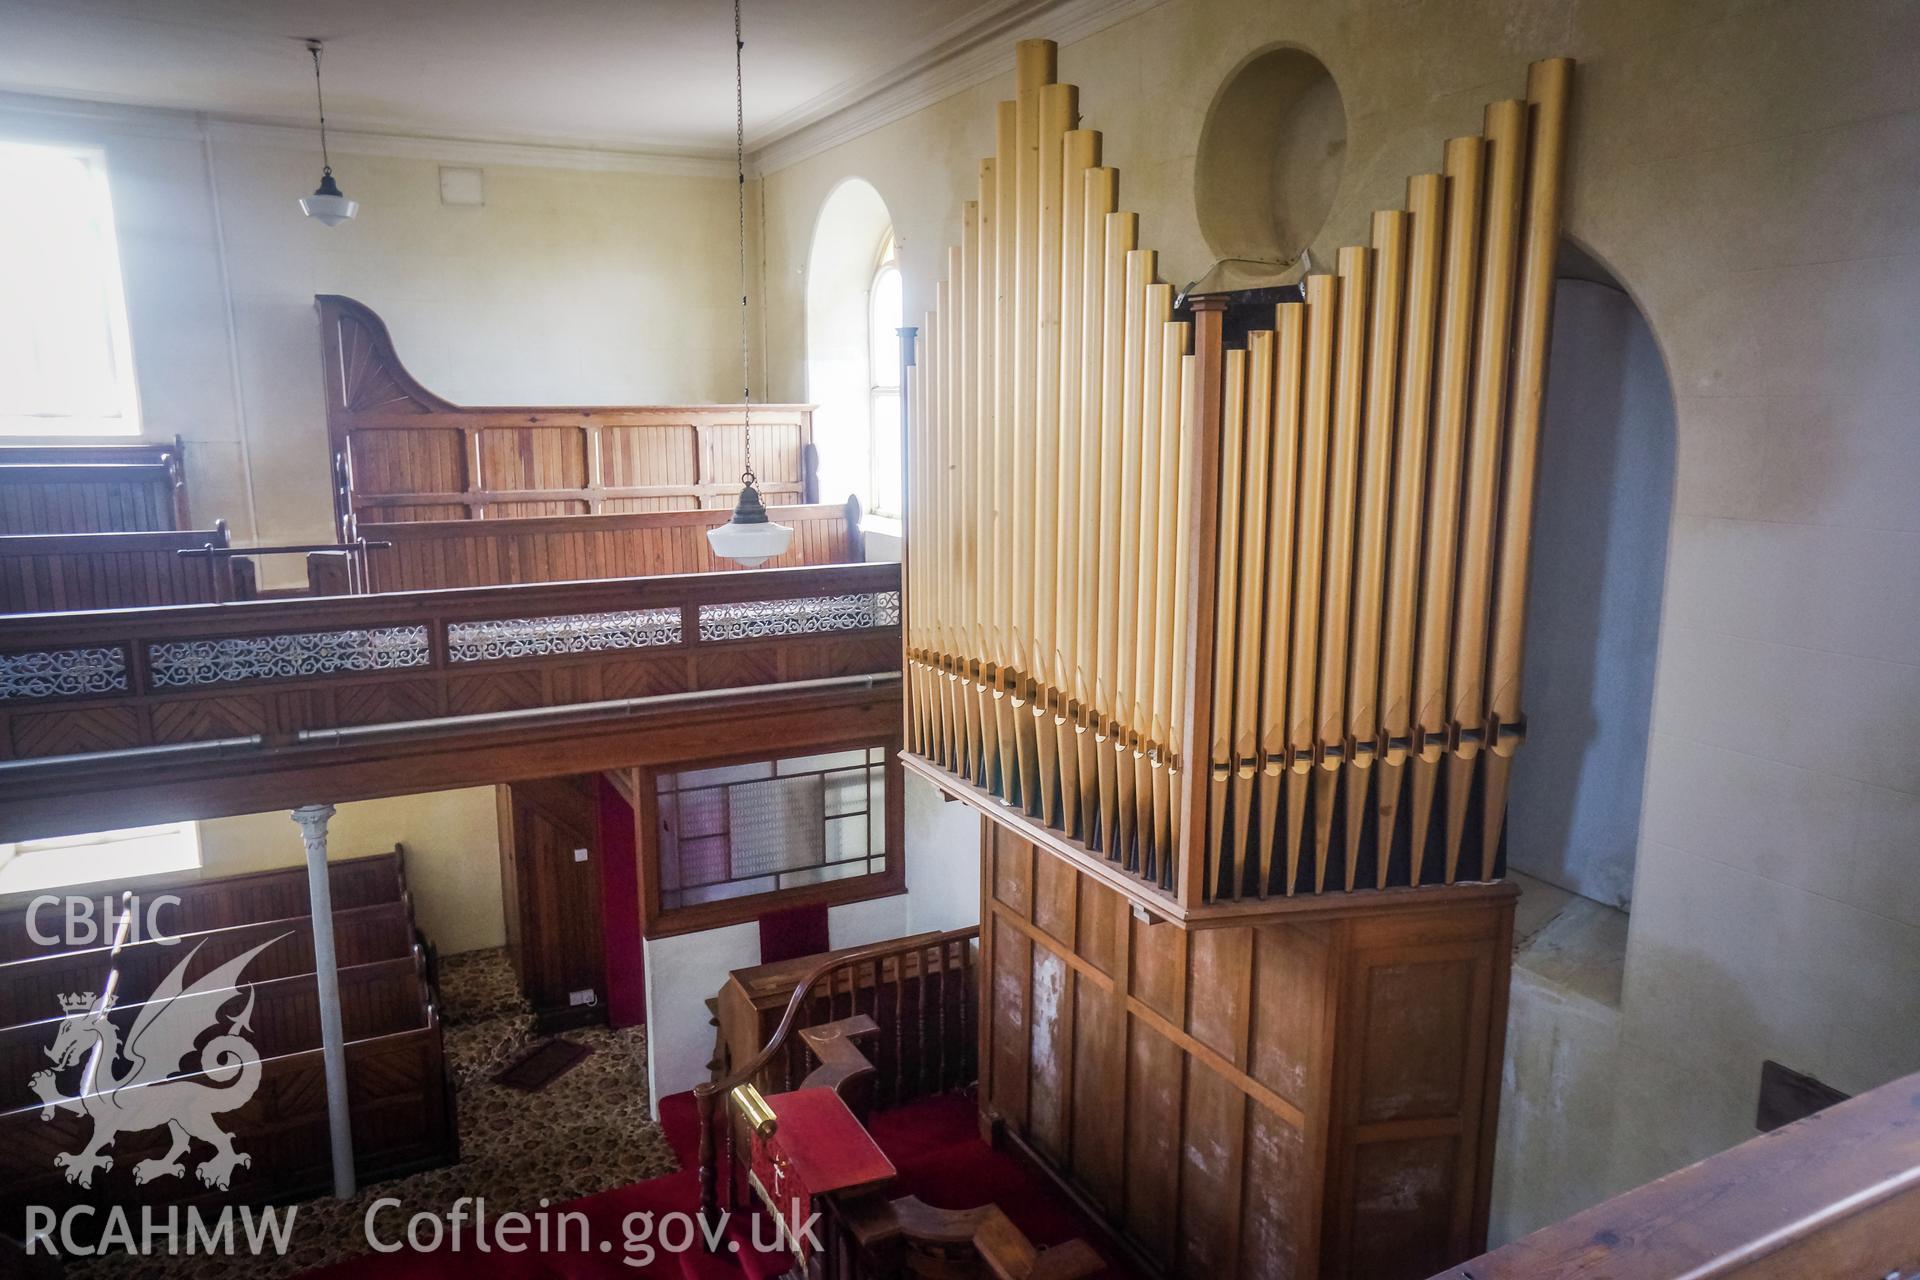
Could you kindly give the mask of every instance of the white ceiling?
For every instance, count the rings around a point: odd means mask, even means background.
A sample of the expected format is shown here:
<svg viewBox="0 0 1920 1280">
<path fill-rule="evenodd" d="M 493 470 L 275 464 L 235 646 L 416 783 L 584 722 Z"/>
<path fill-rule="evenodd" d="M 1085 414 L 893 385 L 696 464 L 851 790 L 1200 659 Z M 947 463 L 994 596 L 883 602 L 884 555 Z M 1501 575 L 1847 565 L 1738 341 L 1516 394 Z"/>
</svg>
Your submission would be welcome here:
<svg viewBox="0 0 1920 1280">
<path fill-rule="evenodd" d="M 310 123 L 314 106 L 311 64 L 301 38 L 323 37 L 329 125 L 346 130 L 454 139 L 731 156 L 733 137 L 731 6 L 726 0 L 0 0 L 0 89 L 205 112 L 217 117 L 272 123 Z M 745 0 L 746 120 L 750 150 L 776 141 L 955 55 L 1021 33 L 1048 11 L 1109 7 L 1062 0 Z"/>
</svg>

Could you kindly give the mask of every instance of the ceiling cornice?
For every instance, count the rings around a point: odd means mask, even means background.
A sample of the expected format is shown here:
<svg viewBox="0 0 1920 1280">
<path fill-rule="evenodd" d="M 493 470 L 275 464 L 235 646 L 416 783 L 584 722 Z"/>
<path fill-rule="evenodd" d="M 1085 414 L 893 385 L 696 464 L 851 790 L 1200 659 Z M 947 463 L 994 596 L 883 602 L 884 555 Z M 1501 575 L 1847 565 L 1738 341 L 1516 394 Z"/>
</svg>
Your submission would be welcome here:
<svg viewBox="0 0 1920 1280">
<path fill-rule="evenodd" d="M 329 128 L 329 144 L 336 153 L 477 165 L 491 165 L 731 179 L 735 172 L 732 158 L 697 154 L 466 138 L 454 138 Z M 317 149 L 317 132 L 310 124 L 5 91 L 0 91 L 0 116 L 29 117 L 63 125 L 66 132 L 109 130 L 117 134 L 300 149 Z"/>
<path fill-rule="evenodd" d="M 734 159 L 684 153 L 378 133 L 361 130 L 328 129 L 330 150 L 339 153 L 457 163 L 733 179 L 735 174 Z M 208 135 L 215 141 L 317 149 L 317 135 L 313 127 L 208 116 L 206 123 Z"/>
<path fill-rule="evenodd" d="M 1157 0 L 1002 0 L 935 35 L 930 41 L 887 72 L 841 86 L 786 114 L 751 144 L 760 173 L 774 172 L 907 116 L 1010 70 L 1012 42 L 1042 36 L 1065 46 L 1167 1 Z"/>
<path fill-rule="evenodd" d="M 993 0 L 930 36 L 886 71 L 844 83 L 791 110 L 748 140 L 749 176 L 776 171 L 893 122 L 989 80 L 1011 68 L 1011 46 L 1020 39 L 1046 36 L 1065 46 L 1159 5 L 1167 0 Z M 362 127 L 329 129 L 329 143 L 340 153 L 459 163 L 721 178 L 733 176 L 732 157 L 711 152 L 483 137 L 443 137 Z M 33 116 L 79 128 L 109 128 L 121 133 L 290 147 L 315 145 L 311 123 L 0 90 L 0 114 Z"/>
</svg>

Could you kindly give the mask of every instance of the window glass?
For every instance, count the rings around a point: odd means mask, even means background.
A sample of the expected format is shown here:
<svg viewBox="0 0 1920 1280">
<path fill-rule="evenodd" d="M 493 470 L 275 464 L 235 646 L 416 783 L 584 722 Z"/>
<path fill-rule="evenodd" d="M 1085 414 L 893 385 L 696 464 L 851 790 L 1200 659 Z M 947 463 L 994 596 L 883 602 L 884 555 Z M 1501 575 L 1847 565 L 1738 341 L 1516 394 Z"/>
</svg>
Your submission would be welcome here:
<svg viewBox="0 0 1920 1280">
<path fill-rule="evenodd" d="M 0 143 L 0 433 L 23 435 L 137 435 L 139 427 L 124 296 L 103 154 L 96 151 Z"/>
<path fill-rule="evenodd" d="M 879 515 L 898 516 L 902 508 L 901 479 L 900 352 L 898 330 L 904 322 L 903 285 L 890 228 L 884 241 L 869 291 L 868 341 L 870 509 Z"/>
<path fill-rule="evenodd" d="M 883 873 L 886 869 L 885 748 L 854 749 L 657 775 L 659 879 L 662 910 Z"/>
<path fill-rule="evenodd" d="M 198 869 L 201 864 L 197 824 L 185 822 L 6 844 L 0 844 L 0 894 L 21 893 Z"/>
</svg>

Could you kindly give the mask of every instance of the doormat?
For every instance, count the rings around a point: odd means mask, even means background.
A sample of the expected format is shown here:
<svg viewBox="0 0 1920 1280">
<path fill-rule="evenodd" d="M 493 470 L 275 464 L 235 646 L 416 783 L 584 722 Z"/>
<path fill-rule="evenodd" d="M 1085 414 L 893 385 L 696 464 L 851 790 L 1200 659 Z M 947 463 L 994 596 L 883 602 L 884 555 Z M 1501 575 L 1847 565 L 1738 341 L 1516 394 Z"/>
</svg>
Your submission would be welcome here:
<svg viewBox="0 0 1920 1280">
<path fill-rule="evenodd" d="M 494 1077 L 496 1083 L 524 1091 L 535 1092 L 542 1090 L 593 1052 L 592 1046 L 570 1042 L 555 1036 L 526 1051 Z"/>
</svg>

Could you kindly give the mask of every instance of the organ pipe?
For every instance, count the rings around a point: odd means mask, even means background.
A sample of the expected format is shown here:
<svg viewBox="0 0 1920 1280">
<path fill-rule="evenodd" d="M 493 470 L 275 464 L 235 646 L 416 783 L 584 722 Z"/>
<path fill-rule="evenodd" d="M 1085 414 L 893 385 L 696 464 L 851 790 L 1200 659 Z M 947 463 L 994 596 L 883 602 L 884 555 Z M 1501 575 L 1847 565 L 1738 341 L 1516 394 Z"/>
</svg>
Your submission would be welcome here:
<svg viewBox="0 0 1920 1280">
<path fill-rule="evenodd" d="M 1179 308 L 1093 131 L 1079 126 L 1076 90 L 1056 82 L 1053 46 L 1029 40 L 1018 48 L 1015 98 L 997 107 L 994 141 L 915 343 L 907 384 L 906 732 L 909 753 L 974 796 L 1187 911 L 1230 902 L 1400 890 L 1498 877 L 1512 761 L 1526 731 L 1521 693 L 1527 585 L 1571 76 L 1566 60 L 1535 64 L 1524 99 L 1491 104 L 1481 133 L 1446 141 L 1440 169 L 1408 180 L 1404 207 L 1374 213 L 1367 244 L 1344 247 L 1289 300 L 1245 319 L 1230 346 L 1215 298 Z"/>
</svg>

